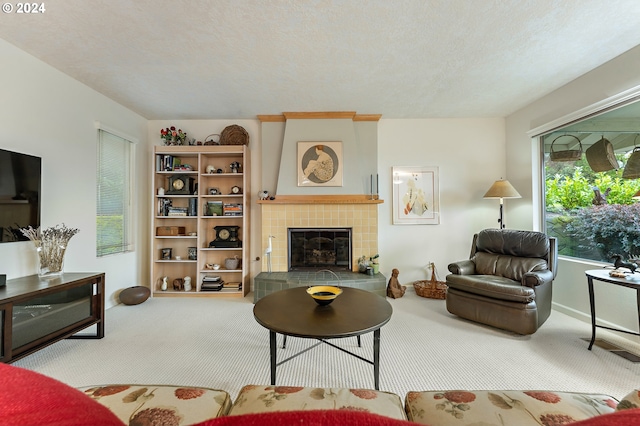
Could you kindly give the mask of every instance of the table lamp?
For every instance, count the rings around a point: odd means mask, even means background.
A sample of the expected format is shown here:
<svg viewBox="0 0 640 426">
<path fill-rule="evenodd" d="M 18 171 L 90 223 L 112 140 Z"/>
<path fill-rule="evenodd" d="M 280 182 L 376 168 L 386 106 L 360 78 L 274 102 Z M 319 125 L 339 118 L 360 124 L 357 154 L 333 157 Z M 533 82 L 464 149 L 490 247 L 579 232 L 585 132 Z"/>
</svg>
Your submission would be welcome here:
<svg viewBox="0 0 640 426">
<path fill-rule="evenodd" d="M 485 194 L 483 198 L 492 199 L 498 198 L 500 201 L 499 219 L 498 220 L 500 230 L 506 227 L 504 223 L 504 214 L 503 210 L 504 198 L 521 198 L 521 196 L 513 186 L 506 180 L 501 179 L 494 182 L 493 184 Z"/>
</svg>

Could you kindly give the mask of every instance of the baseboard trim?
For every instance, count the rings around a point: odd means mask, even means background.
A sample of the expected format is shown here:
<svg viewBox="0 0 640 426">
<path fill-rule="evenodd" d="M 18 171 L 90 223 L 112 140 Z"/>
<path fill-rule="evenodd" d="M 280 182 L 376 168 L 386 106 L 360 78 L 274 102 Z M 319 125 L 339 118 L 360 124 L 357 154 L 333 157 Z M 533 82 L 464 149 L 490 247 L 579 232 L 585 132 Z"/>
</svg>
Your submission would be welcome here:
<svg viewBox="0 0 640 426">
<path fill-rule="evenodd" d="M 552 302 L 552 309 L 584 322 L 591 325 L 591 316 L 588 314 L 555 302 Z M 611 322 L 603 320 L 597 317 L 597 324 L 630 332 L 635 333 L 635 331 Z M 599 330 L 610 332 L 621 338 L 623 338 L 634 344 L 638 344 L 638 340 L 631 336 L 624 333 L 619 333 L 609 330 Z"/>
</svg>

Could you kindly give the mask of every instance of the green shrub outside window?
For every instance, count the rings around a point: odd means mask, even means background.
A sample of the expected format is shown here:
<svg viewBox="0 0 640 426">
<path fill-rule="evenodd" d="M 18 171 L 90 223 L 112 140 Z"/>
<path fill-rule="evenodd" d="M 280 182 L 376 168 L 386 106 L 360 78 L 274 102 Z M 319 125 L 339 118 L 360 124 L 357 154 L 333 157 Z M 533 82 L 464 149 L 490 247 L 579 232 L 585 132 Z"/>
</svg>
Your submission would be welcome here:
<svg viewBox="0 0 640 426">
<path fill-rule="evenodd" d="M 612 254 L 619 254 L 625 259 L 640 259 L 640 202 L 632 197 L 640 190 L 640 181 L 636 179 L 622 179 L 622 172 L 630 152 L 616 155 L 622 165 L 620 169 L 597 173 L 593 172 L 584 158 L 575 162 L 553 162 L 545 157 L 545 224 L 548 235 L 557 237 L 560 255 L 611 263 Z M 596 190 L 605 195 L 606 203 L 598 205 L 595 200 Z"/>
</svg>

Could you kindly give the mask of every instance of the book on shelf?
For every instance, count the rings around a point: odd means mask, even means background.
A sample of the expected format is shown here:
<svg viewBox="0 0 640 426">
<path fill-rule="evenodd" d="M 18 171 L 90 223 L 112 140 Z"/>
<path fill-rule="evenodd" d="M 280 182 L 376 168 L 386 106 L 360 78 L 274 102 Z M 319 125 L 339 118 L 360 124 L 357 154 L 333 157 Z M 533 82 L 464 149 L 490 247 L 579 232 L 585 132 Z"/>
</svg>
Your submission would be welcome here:
<svg viewBox="0 0 640 426">
<path fill-rule="evenodd" d="M 224 281 L 219 277 L 204 277 L 201 282 L 201 286 L 206 287 L 221 287 L 224 285 Z"/>
<path fill-rule="evenodd" d="M 167 216 L 187 216 L 187 208 L 185 207 L 169 207 L 168 209 Z"/>
<path fill-rule="evenodd" d="M 239 292 L 243 289 L 240 287 L 239 289 L 238 287 L 230 288 L 223 287 L 223 288 L 219 290 L 219 292 L 224 293 L 234 293 Z"/>
<path fill-rule="evenodd" d="M 242 283 L 236 282 L 228 282 L 230 283 L 226 283 L 222 284 L 222 289 L 225 290 L 236 290 L 234 291 L 242 290 Z"/>
<path fill-rule="evenodd" d="M 171 155 L 163 155 L 163 171 L 173 171 L 173 156 Z"/>
<path fill-rule="evenodd" d="M 214 291 L 219 292 L 223 290 L 222 287 L 213 288 L 209 288 L 201 287 L 201 292 L 205 292 L 210 291 L 208 292 Z"/>
<path fill-rule="evenodd" d="M 169 208 L 169 212 L 183 213 L 187 213 L 188 210 L 187 207 L 182 207 L 170 206 Z"/>
<path fill-rule="evenodd" d="M 243 208 L 242 204 L 238 203 L 224 203 L 223 208 L 223 215 L 226 216 L 242 216 L 243 212 Z"/>
<path fill-rule="evenodd" d="M 156 160 L 155 167 L 157 172 L 164 171 L 173 171 L 177 172 L 184 171 L 193 171 L 194 169 L 192 165 L 188 164 L 183 164 L 181 159 L 182 158 L 167 154 L 156 154 Z"/>
<path fill-rule="evenodd" d="M 169 199 L 165 198 L 161 198 L 159 199 L 158 200 L 158 216 L 168 216 L 169 210 L 172 206 L 172 201 Z"/>
<path fill-rule="evenodd" d="M 203 281 L 213 282 L 217 282 L 221 280 L 221 277 L 219 276 L 204 276 L 203 279 Z"/>
<path fill-rule="evenodd" d="M 223 289 L 223 284 L 221 283 L 207 283 L 203 282 L 201 285 L 201 291 L 219 291 Z"/>
</svg>

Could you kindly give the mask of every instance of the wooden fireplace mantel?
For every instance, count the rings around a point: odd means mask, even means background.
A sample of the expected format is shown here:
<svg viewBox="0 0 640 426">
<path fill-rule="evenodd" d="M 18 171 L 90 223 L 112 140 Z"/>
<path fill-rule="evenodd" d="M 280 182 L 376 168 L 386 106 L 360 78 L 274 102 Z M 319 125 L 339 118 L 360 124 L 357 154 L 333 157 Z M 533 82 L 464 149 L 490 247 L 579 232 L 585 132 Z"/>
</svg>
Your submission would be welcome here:
<svg viewBox="0 0 640 426">
<path fill-rule="evenodd" d="M 378 198 L 377 194 L 373 196 L 365 194 L 349 194 L 345 195 L 277 195 L 274 200 L 258 200 L 257 204 L 381 204 L 385 201 Z"/>
</svg>

